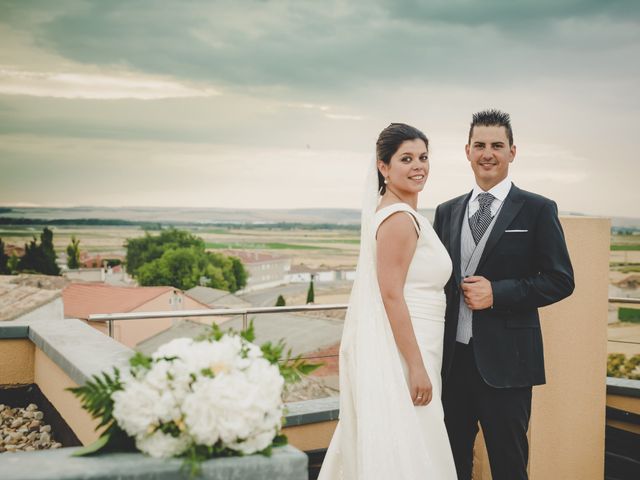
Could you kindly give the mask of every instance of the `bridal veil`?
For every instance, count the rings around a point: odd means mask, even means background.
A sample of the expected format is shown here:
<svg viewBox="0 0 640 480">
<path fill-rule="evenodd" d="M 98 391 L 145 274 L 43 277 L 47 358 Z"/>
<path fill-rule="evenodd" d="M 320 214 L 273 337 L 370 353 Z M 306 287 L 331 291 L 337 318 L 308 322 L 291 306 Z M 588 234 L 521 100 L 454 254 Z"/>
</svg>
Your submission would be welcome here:
<svg viewBox="0 0 640 480">
<path fill-rule="evenodd" d="M 343 330 L 339 361 L 340 373 L 340 419 L 324 461 L 319 480 L 416 480 L 424 477 L 425 472 L 431 471 L 430 452 L 425 444 L 416 413 L 403 372 L 402 361 L 386 313 L 378 285 L 376 268 L 375 213 L 379 201 L 377 164 L 375 157 L 366 178 L 361 221 L 360 254 Z"/>
</svg>

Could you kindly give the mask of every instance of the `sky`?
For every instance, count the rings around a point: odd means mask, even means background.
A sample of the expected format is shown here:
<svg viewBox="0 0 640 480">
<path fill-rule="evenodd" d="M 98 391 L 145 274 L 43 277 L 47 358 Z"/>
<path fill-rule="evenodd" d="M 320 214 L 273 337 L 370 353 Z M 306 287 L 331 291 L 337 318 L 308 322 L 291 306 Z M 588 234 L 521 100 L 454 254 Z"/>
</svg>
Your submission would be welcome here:
<svg viewBox="0 0 640 480">
<path fill-rule="evenodd" d="M 359 208 L 366 169 L 371 166 L 377 134 L 391 122 L 405 122 L 422 129 L 430 139 L 431 172 L 418 206 L 427 209 L 473 188 L 473 176 L 464 152 L 472 112 L 497 107 L 511 114 L 517 154 L 509 176 L 520 187 L 555 199 L 561 211 L 601 215 L 640 217 L 638 134 L 640 123 L 640 2 L 633 0 L 477 0 L 251 0 L 113 0 L 57 1 L 0 0 L 0 206 L 123 206 L 265 208 Z"/>
</svg>

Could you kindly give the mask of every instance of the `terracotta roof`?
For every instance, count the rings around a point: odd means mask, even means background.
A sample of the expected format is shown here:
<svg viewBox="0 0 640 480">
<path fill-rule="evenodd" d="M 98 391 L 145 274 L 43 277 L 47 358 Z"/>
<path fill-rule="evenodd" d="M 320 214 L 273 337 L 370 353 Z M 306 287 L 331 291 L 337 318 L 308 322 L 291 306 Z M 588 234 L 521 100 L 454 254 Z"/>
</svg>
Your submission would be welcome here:
<svg viewBox="0 0 640 480">
<path fill-rule="evenodd" d="M 19 257 L 23 256 L 25 252 L 24 246 L 19 246 L 11 244 L 5 244 L 4 250 L 7 255 L 11 256 L 14 254 L 18 256 Z"/>
<path fill-rule="evenodd" d="M 125 261 L 125 256 L 120 254 L 113 254 L 95 255 L 85 251 L 80 252 L 80 263 L 84 266 L 90 268 L 100 268 L 103 266 L 103 262 L 107 260 L 112 260 L 116 259 L 121 261 Z"/>
<path fill-rule="evenodd" d="M 72 284 L 63 290 L 64 314 L 66 318 L 78 318 L 87 319 L 89 315 L 101 313 L 127 313 L 165 293 L 176 289 L 172 287 L 123 287 L 101 284 Z"/>
</svg>

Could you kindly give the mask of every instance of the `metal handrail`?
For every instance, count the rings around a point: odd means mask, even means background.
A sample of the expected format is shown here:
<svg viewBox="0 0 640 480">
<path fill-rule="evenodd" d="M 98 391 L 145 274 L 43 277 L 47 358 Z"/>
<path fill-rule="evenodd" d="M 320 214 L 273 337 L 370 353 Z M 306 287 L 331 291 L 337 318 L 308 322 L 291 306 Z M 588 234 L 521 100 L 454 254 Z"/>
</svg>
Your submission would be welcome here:
<svg viewBox="0 0 640 480">
<path fill-rule="evenodd" d="M 640 298 L 615 297 L 611 297 L 608 299 L 609 303 L 615 303 L 634 304 L 640 304 Z"/>
<path fill-rule="evenodd" d="M 137 320 L 155 318 L 172 318 L 195 317 L 224 316 L 242 315 L 243 319 L 242 326 L 243 330 L 248 327 L 248 315 L 263 313 L 282 313 L 314 311 L 335 310 L 345 310 L 349 306 L 346 304 L 322 304 L 318 305 L 310 304 L 305 305 L 293 306 L 267 307 L 233 308 L 222 309 L 176 310 L 172 311 L 152 312 L 117 313 L 109 314 L 93 314 L 88 317 L 88 321 L 95 322 L 107 322 L 109 336 L 113 338 L 113 321 L 118 320 Z"/>
<path fill-rule="evenodd" d="M 336 310 L 345 310 L 349 306 L 346 304 L 328 304 L 322 305 L 307 304 L 309 305 L 268 307 L 232 308 L 223 309 L 199 310 L 182 310 L 154 312 L 115 313 L 111 314 L 94 314 L 89 316 L 88 320 L 94 322 L 108 322 L 108 328 L 109 336 L 113 338 L 113 321 L 118 320 L 135 320 L 155 318 L 173 318 L 194 317 L 225 316 L 242 315 L 243 319 L 242 325 L 245 330 L 248 326 L 248 315 L 252 314 L 269 313 L 284 313 L 313 311 Z M 640 304 L 640 298 L 612 297 L 608 298 L 608 303 Z"/>
</svg>

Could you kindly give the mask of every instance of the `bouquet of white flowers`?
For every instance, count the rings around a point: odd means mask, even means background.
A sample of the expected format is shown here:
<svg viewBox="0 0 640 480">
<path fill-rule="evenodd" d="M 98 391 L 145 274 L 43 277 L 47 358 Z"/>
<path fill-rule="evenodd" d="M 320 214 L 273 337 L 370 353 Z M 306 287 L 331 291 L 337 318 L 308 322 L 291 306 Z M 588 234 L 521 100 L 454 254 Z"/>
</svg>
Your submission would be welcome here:
<svg viewBox="0 0 640 480">
<path fill-rule="evenodd" d="M 294 380 L 318 367 L 305 362 L 299 357 L 291 358 L 290 351 L 283 361 L 284 343 L 256 345 L 250 342 L 254 339 L 253 328 L 239 334 L 232 332 L 222 333 L 215 325 L 211 334 L 199 339 L 180 338 L 163 345 L 150 358 L 139 353 L 131 359 L 129 369 L 121 372 L 116 369 L 113 375 L 103 374 L 82 386 L 70 390 L 81 399 L 84 408 L 101 421 L 98 428 L 107 427 L 98 442 L 77 451 L 77 455 L 91 454 L 104 448 L 127 449 L 133 443 L 137 449 L 153 457 L 184 456 L 193 473 L 197 473 L 201 461 L 209 457 L 260 453 L 269 454 L 272 446 L 287 443 L 281 432 L 283 411 L 282 390 L 286 379 Z"/>
</svg>

